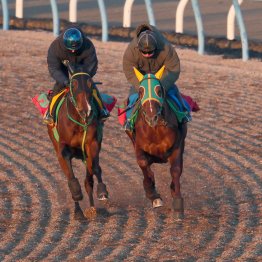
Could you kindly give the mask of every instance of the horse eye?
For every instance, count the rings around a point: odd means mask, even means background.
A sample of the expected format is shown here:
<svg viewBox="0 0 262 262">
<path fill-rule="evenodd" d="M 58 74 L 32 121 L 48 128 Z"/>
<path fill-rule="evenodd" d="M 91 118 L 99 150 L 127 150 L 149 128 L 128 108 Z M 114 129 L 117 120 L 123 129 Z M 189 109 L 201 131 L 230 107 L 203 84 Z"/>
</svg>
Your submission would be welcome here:
<svg viewBox="0 0 262 262">
<path fill-rule="evenodd" d="M 156 92 L 156 93 L 160 98 L 162 95 L 160 87 L 157 87 Z"/>
</svg>

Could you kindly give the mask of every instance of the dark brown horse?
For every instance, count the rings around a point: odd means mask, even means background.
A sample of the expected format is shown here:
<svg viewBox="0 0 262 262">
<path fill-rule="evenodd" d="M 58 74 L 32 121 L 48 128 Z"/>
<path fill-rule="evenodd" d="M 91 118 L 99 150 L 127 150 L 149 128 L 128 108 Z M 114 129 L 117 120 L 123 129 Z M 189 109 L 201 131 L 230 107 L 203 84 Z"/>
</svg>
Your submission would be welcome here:
<svg viewBox="0 0 262 262">
<path fill-rule="evenodd" d="M 147 74 L 143 75 L 136 69 L 134 69 L 137 77 L 140 83 L 139 96 L 140 105 L 134 131 L 133 133 L 126 131 L 133 143 L 138 164 L 142 171 L 144 177 L 143 184 L 146 195 L 151 201 L 154 208 L 162 206 L 163 204 L 160 196 L 156 189 L 154 175 L 150 167 L 154 163 L 170 163 L 170 171 L 172 179 L 170 186 L 173 199 L 173 206 L 175 211 L 179 214 L 183 214 L 183 199 L 180 190 L 180 178 L 183 168 L 183 156 L 185 141 L 187 130 L 187 124 L 179 124 L 174 113 L 167 104 L 164 90 L 161 86 L 159 79 L 161 78 L 164 68 L 163 66 L 156 74 Z"/>
<path fill-rule="evenodd" d="M 57 107 L 60 107 L 57 116 L 57 121 L 56 129 L 53 129 L 52 126 L 48 126 L 48 134 L 54 146 L 58 159 L 60 165 L 68 181 L 68 185 L 73 199 L 75 202 L 75 218 L 80 219 L 84 218 L 79 202 L 83 197 L 80 184 L 73 171 L 72 164 L 72 158 L 82 159 L 86 166 L 85 189 L 89 198 L 90 209 L 86 212 L 95 213 L 93 194 L 94 181 L 93 176 L 95 175 L 98 183 L 97 188 L 97 196 L 99 200 L 104 200 L 108 198 L 108 193 L 105 185 L 102 180 L 102 172 L 99 163 L 99 155 L 101 147 L 103 126 L 98 117 L 98 111 L 93 95 L 94 83 L 90 75 L 84 72 L 79 68 L 74 67 L 67 64 L 70 77 L 70 87 L 69 91 Z"/>
</svg>

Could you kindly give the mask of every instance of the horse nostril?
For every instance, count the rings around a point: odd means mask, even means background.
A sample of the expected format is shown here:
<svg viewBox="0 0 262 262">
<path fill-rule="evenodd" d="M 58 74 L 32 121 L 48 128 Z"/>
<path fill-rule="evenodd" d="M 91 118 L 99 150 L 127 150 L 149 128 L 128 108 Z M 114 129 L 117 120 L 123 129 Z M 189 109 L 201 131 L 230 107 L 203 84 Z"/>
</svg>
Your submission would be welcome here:
<svg viewBox="0 0 262 262">
<path fill-rule="evenodd" d="M 158 116 L 156 114 L 154 117 L 154 122 L 157 122 L 158 120 Z"/>
<path fill-rule="evenodd" d="M 87 114 L 85 110 L 81 110 L 80 112 L 79 110 L 79 113 L 82 118 L 86 118 L 87 116 Z"/>
</svg>

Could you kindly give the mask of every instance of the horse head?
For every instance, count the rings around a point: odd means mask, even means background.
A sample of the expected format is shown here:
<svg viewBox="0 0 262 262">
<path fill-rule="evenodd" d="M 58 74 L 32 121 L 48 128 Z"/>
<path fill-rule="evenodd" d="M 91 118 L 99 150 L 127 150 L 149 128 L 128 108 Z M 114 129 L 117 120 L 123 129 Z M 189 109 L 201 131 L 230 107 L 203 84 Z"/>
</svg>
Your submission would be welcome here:
<svg viewBox="0 0 262 262">
<path fill-rule="evenodd" d="M 144 118 L 146 122 L 149 126 L 154 127 L 157 125 L 160 118 L 163 107 L 165 93 L 163 88 L 161 85 L 160 80 L 162 76 L 165 66 L 164 66 L 155 74 L 153 74 L 149 73 L 144 75 L 135 68 L 134 69 L 136 75 L 140 83 L 139 92 L 139 98 L 141 102 L 141 107 Z"/>
<path fill-rule="evenodd" d="M 67 63 L 67 67 L 69 72 L 70 84 L 69 89 L 70 87 L 70 100 L 73 104 L 76 110 L 80 116 L 84 121 L 90 116 L 92 109 L 92 102 L 93 98 L 92 93 L 93 93 L 94 83 L 90 75 L 86 72 L 84 70 L 82 66 L 74 65 Z"/>
</svg>

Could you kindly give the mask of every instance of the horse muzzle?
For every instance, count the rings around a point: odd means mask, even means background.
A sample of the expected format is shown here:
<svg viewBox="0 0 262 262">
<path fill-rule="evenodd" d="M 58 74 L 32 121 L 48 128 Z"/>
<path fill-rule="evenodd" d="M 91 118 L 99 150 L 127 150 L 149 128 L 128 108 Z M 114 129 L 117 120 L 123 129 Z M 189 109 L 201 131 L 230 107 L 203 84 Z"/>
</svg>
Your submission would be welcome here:
<svg viewBox="0 0 262 262">
<path fill-rule="evenodd" d="M 91 112 L 91 110 L 79 110 L 78 112 L 80 116 L 83 120 L 85 120 L 90 116 Z"/>
<path fill-rule="evenodd" d="M 145 120 L 147 124 L 151 127 L 153 127 L 157 126 L 159 118 L 159 115 L 157 114 L 151 117 L 147 117 L 149 116 L 145 115 Z"/>
</svg>

